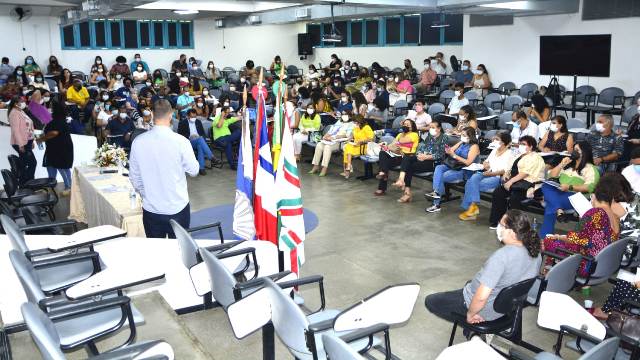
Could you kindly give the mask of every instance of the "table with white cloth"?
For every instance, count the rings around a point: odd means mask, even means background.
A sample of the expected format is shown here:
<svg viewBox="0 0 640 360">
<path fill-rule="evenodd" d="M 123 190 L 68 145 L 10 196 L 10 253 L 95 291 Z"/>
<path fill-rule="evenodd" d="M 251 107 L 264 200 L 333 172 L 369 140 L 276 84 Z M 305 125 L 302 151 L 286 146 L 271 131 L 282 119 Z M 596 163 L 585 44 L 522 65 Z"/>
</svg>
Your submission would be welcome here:
<svg viewBox="0 0 640 360">
<path fill-rule="evenodd" d="M 100 174 L 100 169 L 94 166 L 74 167 L 73 174 L 70 203 L 70 219 L 85 223 L 90 227 L 102 225 L 112 225 L 127 231 L 127 237 L 145 237 L 145 233 L 142 220 L 142 210 L 140 196 L 137 197 L 135 208 L 131 209 L 130 192 L 132 186 L 128 177 L 117 173 Z"/>
</svg>

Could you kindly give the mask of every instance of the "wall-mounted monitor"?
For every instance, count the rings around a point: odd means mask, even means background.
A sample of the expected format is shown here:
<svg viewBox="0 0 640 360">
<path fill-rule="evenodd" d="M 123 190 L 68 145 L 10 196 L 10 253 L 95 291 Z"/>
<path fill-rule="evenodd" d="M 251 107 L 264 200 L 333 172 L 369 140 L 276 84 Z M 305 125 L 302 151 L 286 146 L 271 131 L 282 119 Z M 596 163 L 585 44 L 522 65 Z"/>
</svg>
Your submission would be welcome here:
<svg viewBox="0 0 640 360">
<path fill-rule="evenodd" d="M 550 75 L 608 77 L 610 76 L 611 44 L 611 35 L 576 35 L 554 36 L 540 36 L 540 75 Z"/>
</svg>

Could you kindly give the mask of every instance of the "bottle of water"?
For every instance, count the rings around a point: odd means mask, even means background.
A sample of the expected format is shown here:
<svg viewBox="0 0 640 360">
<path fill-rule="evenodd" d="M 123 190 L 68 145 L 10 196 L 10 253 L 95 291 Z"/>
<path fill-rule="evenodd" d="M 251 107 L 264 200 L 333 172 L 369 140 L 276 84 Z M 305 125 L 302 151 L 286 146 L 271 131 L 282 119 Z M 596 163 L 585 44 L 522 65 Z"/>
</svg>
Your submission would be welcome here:
<svg viewBox="0 0 640 360">
<path fill-rule="evenodd" d="M 533 231 L 537 232 L 538 225 L 537 220 L 537 218 L 534 218 L 533 221 L 532 227 Z"/>
<path fill-rule="evenodd" d="M 131 188 L 129 196 L 130 196 L 130 208 L 132 209 L 136 209 L 137 207 L 137 197 L 136 192 L 134 188 Z"/>
</svg>

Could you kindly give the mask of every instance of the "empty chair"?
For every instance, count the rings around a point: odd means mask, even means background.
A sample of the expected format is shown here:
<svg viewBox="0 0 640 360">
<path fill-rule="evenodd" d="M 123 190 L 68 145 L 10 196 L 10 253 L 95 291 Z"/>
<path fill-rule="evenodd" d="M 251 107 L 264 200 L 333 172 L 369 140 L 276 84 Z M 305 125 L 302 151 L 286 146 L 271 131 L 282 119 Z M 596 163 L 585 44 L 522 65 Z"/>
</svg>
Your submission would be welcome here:
<svg viewBox="0 0 640 360">
<path fill-rule="evenodd" d="M 240 81 L 240 77 L 239 74 L 235 73 L 229 73 L 227 77 L 227 81 L 230 83 L 237 83 Z M 238 89 L 241 90 L 243 89 Z"/>
<path fill-rule="evenodd" d="M 397 129 L 401 128 L 402 124 L 406 117 L 404 116 L 399 116 L 394 119 L 394 120 L 391 127 L 393 129 Z"/>
<path fill-rule="evenodd" d="M 38 206 L 44 207 L 52 220 L 55 220 L 55 215 L 52 208 L 57 204 L 58 200 L 57 194 L 54 192 L 39 192 L 24 196 L 23 195 L 18 188 L 18 182 L 13 173 L 7 169 L 0 170 L 0 172 L 4 181 L 4 187 L 6 199 L 10 204 L 17 207 Z"/>
<path fill-rule="evenodd" d="M 526 83 L 521 86 L 517 94 L 528 101 L 535 93 L 538 89 L 538 85 L 534 83 Z"/>
<path fill-rule="evenodd" d="M 454 91 L 452 90 L 445 90 L 441 92 L 439 96 L 439 102 L 447 106 L 451 100 L 455 95 Z"/>
<path fill-rule="evenodd" d="M 502 109 L 502 106 L 503 100 L 501 95 L 497 93 L 491 93 L 486 95 L 483 100 L 484 105 L 488 108 L 494 110 L 498 110 Z M 511 109 L 506 109 L 506 111 L 511 111 Z"/>
<path fill-rule="evenodd" d="M 302 70 L 297 67 L 298 66 L 293 65 L 289 65 L 286 69 L 287 76 L 290 78 L 295 79 L 301 76 L 302 76 Z"/>
<path fill-rule="evenodd" d="M 58 85 L 57 84 L 55 80 L 51 78 L 44 78 L 45 83 L 46 83 L 51 91 L 52 92 L 54 92 Z"/>
<path fill-rule="evenodd" d="M 468 91 L 464 93 L 464 97 L 468 99 L 470 103 L 475 103 L 478 99 L 478 94 L 474 91 Z"/>
<path fill-rule="evenodd" d="M 560 293 L 566 293 L 573 289 L 577 275 L 577 273 L 581 260 L 581 255 L 575 254 L 561 260 L 548 271 L 544 277 L 538 277 L 532 286 L 527 297 L 527 302 L 533 305 L 537 305 L 543 291 L 548 291 Z M 542 253 L 547 256 L 557 257 L 557 255 L 552 253 L 544 252 Z"/>
<path fill-rule="evenodd" d="M 583 120 L 575 118 L 571 118 L 567 120 L 567 128 L 570 129 L 585 129 L 587 128 L 586 124 Z"/>
<path fill-rule="evenodd" d="M 73 78 L 77 78 L 82 80 L 84 82 L 86 79 L 86 75 L 81 71 L 72 71 L 71 73 Z"/>
<path fill-rule="evenodd" d="M 393 107 L 395 117 L 396 116 L 398 116 L 402 114 L 406 114 L 408 110 L 408 104 L 406 100 L 400 99 L 401 100 L 397 100 Z"/>
<path fill-rule="evenodd" d="M 442 91 L 449 90 L 450 86 L 453 85 L 454 81 L 453 79 L 449 77 L 444 77 L 440 82 L 440 90 Z"/>
<path fill-rule="evenodd" d="M 61 338 L 55 324 L 43 311 L 33 304 L 29 303 L 25 303 L 21 305 L 21 313 L 35 343 L 44 359 L 59 360 L 67 359 L 62 351 Z M 89 358 L 94 360 L 123 359 L 161 359 L 172 360 L 174 356 L 173 350 L 169 344 L 163 341 L 145 341 L 121 348 L 106 352 L 98 356 Z M 90 313 L 92 309 L 88 309 L 86 313 Z"/>
<path fill-rule="evenodd" d="M 509 126 L 508 122 L 512 122 L 512 118 L 513 112 L 511 111 L 506 111 L 499 115 L 498 126 L 498 128 L 504 130 L 510 130 L 510 126 Z"/>
<path fill-rule="evenodd" d="M 428 108 L 427 113 L 432 117 L 433 117 L 438 114 L 446 112 L 445 111 L 445 106 L 441 103 L 432 103 Z"/>
<path fill-rule="evenodd" d="M 517 95 L 512 95 L 507 97 L 504 101 L 504 105 L 503 106 L 504 111 L 517 111 L 523 105 L 524 101 L 524 100 L 521 96 Z"/>
<path fill-rule="evenodd" d="M 335 335 L 326 334 L 322 336 L 324 348 L 329 359 L 334 360 L 364 360 L 365 358 L 361 356 L 358 352 L 351 347 L 344 341 Z"/>
<path fill-rule="evenodd" d="M 580 356 L 577 360 L 608 360 L 616 358 L 617 360 L 616 354 L 618 351 L 620 340 L 617 336 L 612 338 L 606 339 L 596 345 Z M 510 359 L 519 360 L 562 360 L 561 356 L 547 352 L 542 352 L 532 356 L 527 353 L 522 352 L 515 348 L 510 348 Z M 581 337 L 583 338 L 582 342 L 587 342 L 591 337 L 584 332 Z"/>
<path fill-rule="evenodd" d="M 516 88 L 516 87 L 515 83 L 511 82 L 502 82 L 495 90 L 498 92 L 505 95 L 511 95 L 511 94 Z"/>
</svg>

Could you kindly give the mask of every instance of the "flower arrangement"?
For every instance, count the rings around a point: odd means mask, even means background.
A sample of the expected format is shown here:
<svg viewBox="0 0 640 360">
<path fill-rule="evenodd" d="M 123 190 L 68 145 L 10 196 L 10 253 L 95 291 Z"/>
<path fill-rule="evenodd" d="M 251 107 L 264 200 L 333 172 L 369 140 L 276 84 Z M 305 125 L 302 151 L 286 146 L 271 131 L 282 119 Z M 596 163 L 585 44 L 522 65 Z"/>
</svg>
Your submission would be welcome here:
<svg viewBox="0 0 640 360">
<path fill-rule="evenodd" d="M 116 166 L 119 164 L 125 166 L 127 162 L 127 157 L 126 153 L 123 148 L 118 147 L 110 144 L 105 143 L 96 150 L 94 160 L 96 166 L 101 167 L 105 167 Z"/>
</svg>

